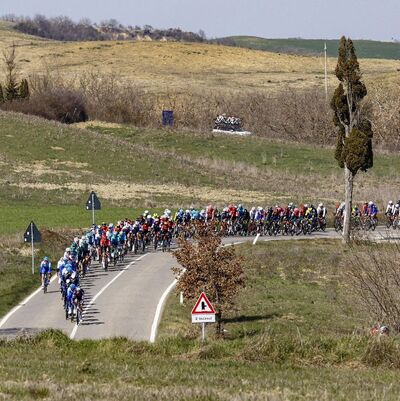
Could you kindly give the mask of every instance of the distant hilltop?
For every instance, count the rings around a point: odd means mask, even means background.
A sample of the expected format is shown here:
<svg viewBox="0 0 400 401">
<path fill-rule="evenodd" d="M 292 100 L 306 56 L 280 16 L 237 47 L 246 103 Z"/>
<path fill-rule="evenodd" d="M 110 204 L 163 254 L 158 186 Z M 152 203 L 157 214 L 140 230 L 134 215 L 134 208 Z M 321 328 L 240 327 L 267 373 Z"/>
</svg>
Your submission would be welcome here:
<svg viewBox="0 0 400 401">
<path fill-rule="evenodd" d="M 125 26 L 113 19 L 102 22 L 98 24 L 86 19 L 76 22 L 67 17 L 62 16 L 51 18 L 39 15 L 32 18 L 26 17 L 19 17 L 12 15 L 7 15 L 0 18 L 4 21 L 7 21 L 12 23 L 14 29 L 23 33 L 49 39 L 63 41 L 93 41 L 116 40 L 178 41 L 197 42 L 202 42 L 206 41 L 205 33 L 201 30 L 197 33 L 184 31 L 179 28 L 157 29 L 149 25 L 139 26 Z"/>
<path fill-rule="evenodd" d="M 337 57 L 339 40 L 307 39 L 298 38 L 280 39 L 271 39 L 249 36 L 232 36 L 228 37 L 215 39 L 212 42 L 230 46 L 240 47 L 258 50 L 280 53 L 306 55 L 312 56 L 321 55 L 324 51 L 324 44 L 326 41 L 327 47 L 327 55 L 333 57 Z M 386 42 L 367 40 L 355 40 L 354 41 L 359 58 L 366 58 L 400 60 L 400 44 L 398 41 Z"/>
<path fill-rule="evenodd" d="M 287 54 L 296 54 L 306 56 L 320 56 L 324 51 L 324 45 L 326 41 L 328 57 L 337 57 L 339 40 L 309 39 L 298 38 L 272 39 L 250 36 L 232 36 L 220 38 L 207 39 L 205 32 L 201 30 L 197 33 L 185 31 L 179 28 L 158 29 L 148 25 L 140 26 L 124 25 L 113 19 L 108 20 L 93 24 L 89 19 L 83 19 L 76 23 L 68 17 L 62 16 L 50 18 L 40 15 L 33 17 L 20 17 L 12 15 L 7 15 L 0 18 L 0 20 L 8 21 L 13 29 L 23 33 L 43 38 L 61 41 L 103 41 L 107 40 L 118 41 L 163 41 L 186 42 L 217 44 L 263 51 Z M 369 40 L 355 40 L 354 41 L 359 58 L 400 60 L 400 42 L 394 39 L 390 42 L 384 42 Z"/>
</svg>

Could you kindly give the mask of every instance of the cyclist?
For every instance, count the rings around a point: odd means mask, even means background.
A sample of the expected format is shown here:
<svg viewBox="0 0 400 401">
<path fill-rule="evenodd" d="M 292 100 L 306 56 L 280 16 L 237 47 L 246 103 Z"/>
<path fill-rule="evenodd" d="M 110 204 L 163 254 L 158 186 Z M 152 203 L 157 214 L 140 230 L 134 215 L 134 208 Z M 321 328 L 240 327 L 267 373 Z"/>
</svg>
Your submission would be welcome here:
<svg viewBox="0 0 400 401">
<path fill-rule="evenodd" d="M 317 213 L 318 218 L 323 219 L 327 218 L 326 217 L 327 212 L 326 208 L 323 203 L 318 204 Z"/>
<path fill-rule="evenodd" d="M 237 210 L 237 212 L 239 219 L 243 219 L 244 218 L 246 213 L 246 209 L 244 208 L 242 204 L 239 204 Z"/>
<path fill-rule="evenodd" d="M 378 210 L 377 206 L 375 205 L 373 201 L 368 202 L 367 215 L 371 217 L 372 219 L 376 219 L 377 218 Z"/>
<path fill-rule="evenodd" d="M 45 256 L 42 261 L 40 265 L 40 272 L 42 287 L 43 289 L 46 284 L 47 286 L 51 277 L 51 262 L 50 262 L 48 257 L 46 256 Z"/>
<path fill-rule="evenodd" d="M 400 210 L 400 204 L 398 203 L 396 203 L 395 207 L 394 205 L 394 210 L 393 215 L 396 219 L 396 216 L 398 219 Z"/>
<path fill-rule="evenodd" d="M 81 287 L 77 286 L 76 285 L 75 289 L 72 294 L 72 304 L 74 308 L 72 309 L 76 309 L 76 314 L 78 314 L 78 310 L 79 308 L 82 315 L 83 309 L 84 291 Z"/>
<path fill-rule="evenodd" d="M 76 285 L 73 283 L 68 283 L 68 279 L 67 282 L 67 284 L 68 286 L 66 294 L 66 310 L 67 308 L 66 319 L 67 317 L 72 315 L 73 307 L 73 300 L 74 292 L 76 288 Z"/>
<path fill-rule="evenodd" d="M 63 270 L 68 259 L 67 259 L 62 256 L 57 263 L 57 274 L 60 278 L 61 277 L 61 273 Z"/>
<path fill-rule="evenodd" d="M 388 203 L 385 213 L 385 215 L 389 217 L 393 216 L 395 208 L 394 203 L 393 205 L 393 201 L 390 200 Z"/>
<path fill-rule="evenodd" d="M 368 206 L 369 206 L 368 202 L 364 202 L 361 210 L 361 214 L 363 217 L 368 216 Z"/>
<path fill-rule="evenodd" d="M 121 230 L 118 235 L 118 251 L 119 255 L 125 255 L 126 253 L 126 246 L 127 238 L 126 233 L 122 230 Z"/>
<path fill-rule="evenodd" d="M 205 218 L 207 223 L 208 222 L 214 220 L 215 214 L 215 207 L 214 209 L 213 205 L 209 204 L 206 208 Z"/>
<path fill-rule="evenodd" d="M 101 250 L 100 255 L 107 257 L 109 256 L 110 245 L 110 241 L 107 237 L 106 233 L 103 233 L 100 242 L 100 246 Z"/>
</svg>

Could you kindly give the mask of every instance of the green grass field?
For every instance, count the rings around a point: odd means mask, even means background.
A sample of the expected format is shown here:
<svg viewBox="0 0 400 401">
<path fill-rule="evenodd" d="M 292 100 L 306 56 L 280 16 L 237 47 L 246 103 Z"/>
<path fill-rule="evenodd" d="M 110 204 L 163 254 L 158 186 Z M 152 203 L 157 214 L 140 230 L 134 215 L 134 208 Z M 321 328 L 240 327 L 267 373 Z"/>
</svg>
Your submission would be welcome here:
<svg viewBox="0 0 400 401">
<path fill-rule="evenodd" d="M 226 38 L 232 41 L 237 46 L 247 48 L 272 52 L 289 53 L 308 55 L 321 55 L 324 51 L 324 43 L 327 42 L 327 52 L 329 57 L 336 57 L 339 41 L 335 40 L 311 39 L 269 39 L 257 37 L 245 36 L 235 36 Z M 400 57 L 400 43 L 390 42 L 384 42 L 365 40 L 353 40 L 357 49 L 357 54 L 359 58 L 381 59 L 389 59 L 398 60 Z"/>
<path fill-rule="evenodd" d="M 400 373 L 399 369 L 400 344 L 397 338 L 383 338 L 379 342 L 365 335 L 364 329 L 369 323 L 368 319 L 348 306 L 341 286 L 340 265 L 346 256 L 346 249 L 337 241 L 315 241 L 260 243 L 256 246 L 246 245 L 236 248 L 244 255 L 247 286 L 238 297 L 235 310 L 225 316 L 225 339 L 215 339 L 209 327 L 207 343 L 201 345 L 199 328 L 190 323 L 191 300 L 181 307 L 176 296 L 170 296 L 163 318 L 157 342 L 153 345 L 120 339 L 97 341 L 70 341 L 65 335 L 55 332 L 44 333 L 35 338 L 0 343 L 0 397 L 13 400 L 50 399 L 76 400 L 85 399 L 107 400 L 111 398 L 121 400 L 226 400 L 239 399 L 245 401 L 282 400 L 373 401 L 379 393 L 385 401 L 398 400 L 400 392 Z"/>
<path fill-rule="evenodd" d="M 62 252 L 71 242 L 74 232 L 68 231 L 61 231 L 57 233 L 47 230 L 41 230 L 42 238 L 42 242 L 35 245 L 35 274 L 33 275 L 31 269 L 31 251 L 30 244 L 23 244 L 23 230 L 27 227 L 24 227 L 20 233 L 15 235 L 0 235 L 1 242 L 0 247 L 0 317 L 5 315 L 8 311 L 40 285 L 40 278 L 38 272 L 38 266 L 41 260 L 45 255 L 50 257 L 54 266 L 62 254 Z"/>
<path fill-rule="evenodd" d="M 146 208 L 173 208 L 194 206 L 203 207 L 211 201 L 221 206 L 231 202 L 243 202 L 249 206 L 260 204 L 264 206 L 280 202 L 325 202 L 330 210 L 343 198 L 342 173 L 333 158 L 333 149 L 278 142 L 256 137 L 243 137 L 158 129 L 141 129 L 129 126 L 107 126 L 94 122 L 85 129 L 65 126 L 40 119 L 9 113 L 0 113 L 0 163 L 3 173 L 0 179 L 0 233 L 21 232 L 32 218 L 41 226 L 51 228 L 77 228 L 87 226 L 91 221 L 90 213 L 85 210 L 85 203 L 91 190 L 95 190 L 103 203 L 103 209 L 98 215 L 98 220 L 108 220 L 134 216 Z M 358 201 L 374 199 L 382 208 L 389 198 L 396 198 L 395 186 L 400 183 L 396 173 L 400 166 L 398 155 L 376 154 L 374 168 L 366 174 L 359 173 L 355 189 L 355 196 Z"/>
</svg>

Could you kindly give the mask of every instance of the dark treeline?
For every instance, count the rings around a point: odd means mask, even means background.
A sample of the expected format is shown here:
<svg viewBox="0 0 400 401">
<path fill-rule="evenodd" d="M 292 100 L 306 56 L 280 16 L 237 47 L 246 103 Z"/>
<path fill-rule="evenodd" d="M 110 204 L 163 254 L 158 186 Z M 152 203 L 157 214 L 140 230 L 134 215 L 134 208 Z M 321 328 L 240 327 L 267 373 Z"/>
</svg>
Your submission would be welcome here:
<svg viewBox="0 0 400 401">
<path fill-rule="evenodd" d="M 162 29 L 156 29 L 149 25 L 139 26 L 124 26 L 117 21 L 112 19 L 96 24 L 87 19 L 75 22 L 68 17 L 62 16 L 52 18 L 48 18 L 42 15 L 37 15 L 33 18 L 27 17 L 19 17 L 12 15 L 7 15 L 2 17 L 3 20 L 10 21 L 15 23 L 15 29 L 21 32 L 32 35 L 55 40 L 66 41 L 82 41 L 105 40 L 136 40 L 140 39 L 167 40 L 195 42 L 202 42 L 206 39 L 204 31 L 199 31 L 199 33 L 185 32 L 178 28 Z"/>
</svg>

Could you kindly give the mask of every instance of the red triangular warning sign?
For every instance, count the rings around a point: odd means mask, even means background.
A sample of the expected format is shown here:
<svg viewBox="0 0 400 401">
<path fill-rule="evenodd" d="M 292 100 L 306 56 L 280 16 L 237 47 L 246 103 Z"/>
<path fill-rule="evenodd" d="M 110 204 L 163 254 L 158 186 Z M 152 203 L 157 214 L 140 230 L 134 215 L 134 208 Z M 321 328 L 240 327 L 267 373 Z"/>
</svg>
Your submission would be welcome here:
<svg viewBox="0 0 400 401">
<path fill-rule="evenodd" d="M 197 314 L 215 314 L 215 311 L 212 305 L 208 299 L 204 292 L 200 295 L 200 296 L 193 309 L 191 313 L 196 315 Z"/>
</svg>

